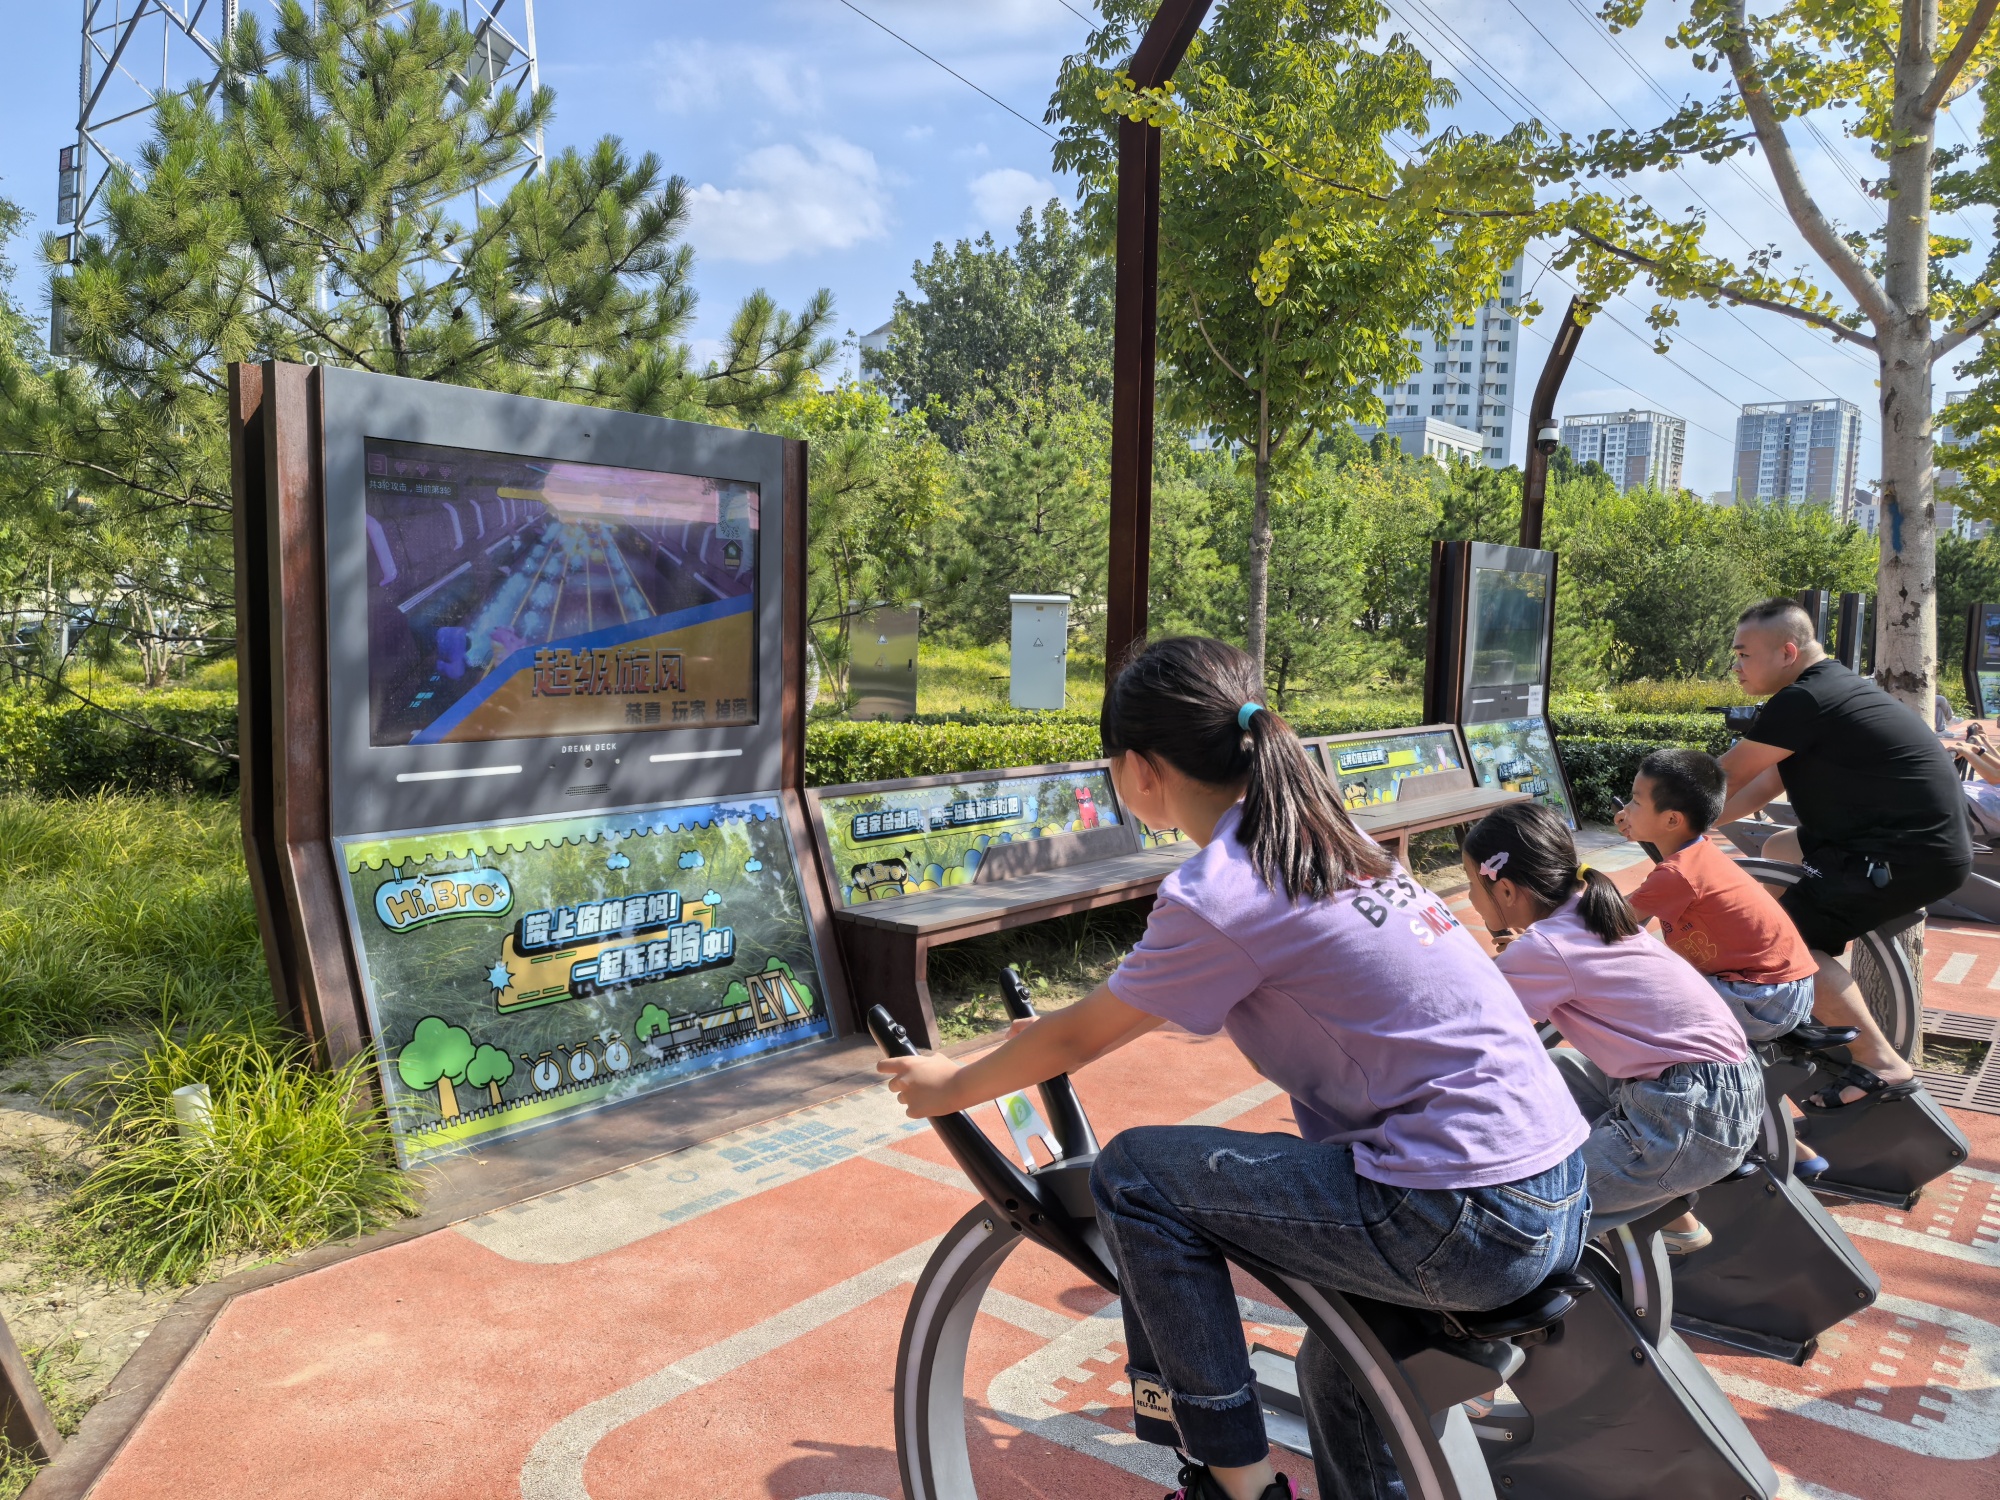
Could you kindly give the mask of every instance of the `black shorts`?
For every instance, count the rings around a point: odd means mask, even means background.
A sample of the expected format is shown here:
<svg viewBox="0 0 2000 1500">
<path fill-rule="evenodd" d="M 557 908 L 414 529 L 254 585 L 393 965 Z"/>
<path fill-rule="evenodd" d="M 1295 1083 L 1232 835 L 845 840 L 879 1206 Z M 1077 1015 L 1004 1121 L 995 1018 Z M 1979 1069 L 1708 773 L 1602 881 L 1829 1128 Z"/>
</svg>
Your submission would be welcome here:
<svg viewBox="0 0 2000 1500">
<path fill-rule="evenodd" d="M 1971 862 L 1934 857 L 1918 863 L 1908 859 L 1888 861 L 1891 877 L 1885 886 L 1877 887 L 1867 876 L 1869 856 L 1824 845 L 1805 855 L 1803 862 L 1807 875 L 1778 898 L 1809 948 L 1838 957 L 1855 938 L 1953 893 L 1971 873 Z"/>
</svg>

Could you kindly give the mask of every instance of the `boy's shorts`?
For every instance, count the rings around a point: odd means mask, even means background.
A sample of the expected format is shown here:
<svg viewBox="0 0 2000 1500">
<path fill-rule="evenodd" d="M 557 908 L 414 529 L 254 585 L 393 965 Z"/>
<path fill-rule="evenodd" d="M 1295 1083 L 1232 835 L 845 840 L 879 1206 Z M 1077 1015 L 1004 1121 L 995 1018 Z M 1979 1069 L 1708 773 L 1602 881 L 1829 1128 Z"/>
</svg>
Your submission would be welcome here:
<svg viewBox="0 0 2000 1500">
<path fill-rule="evenodd" d="M 1742 1025 L 1747 1040 L 1753 1043 L 1769 1040 L 1789 1033 L 1811 1016 L 1814 997 L 1814 979 L 1810 976 L 1781 983 L 1763 984 L 1704 976 Z"/>
</svg>

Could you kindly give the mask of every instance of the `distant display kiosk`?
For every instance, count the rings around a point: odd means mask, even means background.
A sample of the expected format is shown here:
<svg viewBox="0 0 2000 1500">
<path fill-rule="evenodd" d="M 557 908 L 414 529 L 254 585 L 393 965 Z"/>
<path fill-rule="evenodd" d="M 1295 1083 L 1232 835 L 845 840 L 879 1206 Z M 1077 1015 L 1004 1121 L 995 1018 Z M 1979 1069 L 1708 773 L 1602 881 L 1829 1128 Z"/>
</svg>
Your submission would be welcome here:
<svg viewBox="0 0 2000 1500">
<path fill-rule="evenodd" d="M 1546 713 L 1551 671 L 1557 554 L 1483 542 L 1434 542 L 1425 688 L 1425 720 L 1460 725 L 1478 785 L 1527 793 L 1555 808 L 1575 827 L 1574 800 Z"/>
<path fill-rule="evenodd" d="M 1968 701 L 1976 718 L 2000 718 L 2000 603 L 1981 603 L 1969 606 L 1963 662 L 1964 685 Z"/>
<path fill-rule="evenodd" d="M 408 1165 L 852 1029 L 803 807 L 804 449 L 779 438 L 333 368 L 232 366 L 246 842 L 275 982 L 295 1021 L 331 1062 L 373 1049 L 401 1158 Z"/>
</svg>

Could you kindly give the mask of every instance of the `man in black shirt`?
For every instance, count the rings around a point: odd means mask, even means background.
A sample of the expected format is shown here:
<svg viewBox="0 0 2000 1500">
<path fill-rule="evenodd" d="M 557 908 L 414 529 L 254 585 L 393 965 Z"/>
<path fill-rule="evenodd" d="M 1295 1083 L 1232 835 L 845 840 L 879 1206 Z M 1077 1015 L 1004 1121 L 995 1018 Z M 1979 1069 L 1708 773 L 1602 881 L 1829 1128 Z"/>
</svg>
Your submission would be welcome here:
<svg viewBox="0 0 2000 1500">
<path fill-rule="evenodd" d="M 1744 611 L 1733 642 L 1734 670 L 1746 693 L 1771 695 L 1742 739 L 1721 758 L 1730 789 L 1722 820 L 1748 817 L 1784 791 L 1800 825 L 1769 840 L 1765 855 L 1802 864 L 1808 874 L 1780 898 L 1817 962 L 1815 1014 L 1824 1024 L 1859 1028 L 1837 1102 L 1849 1103 L 1912 1079 L 1914 1069 L 1888 1043 L 1840 956 L 1851 939 L 1955 891 L 1972 869 L 1971 829 L 1953 763 L 1924 719 L 1875 684 L 1825 656 L 1806 613 L 1792 600 L 1773 600 Z"/>
</svg>

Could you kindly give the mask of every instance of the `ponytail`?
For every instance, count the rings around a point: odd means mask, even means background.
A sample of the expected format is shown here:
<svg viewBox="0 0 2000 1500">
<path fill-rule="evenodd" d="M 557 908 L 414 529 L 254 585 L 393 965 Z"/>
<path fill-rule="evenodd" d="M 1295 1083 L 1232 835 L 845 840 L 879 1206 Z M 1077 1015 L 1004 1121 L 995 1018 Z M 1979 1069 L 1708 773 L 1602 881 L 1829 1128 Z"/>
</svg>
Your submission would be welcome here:
<svg viewBox="0 0 2000 1500">
<path fill-rule="evenodd" d="M 1543 804 L 1531 802 L 1505 806 L 1482 819 L 1468 832 L 1462 847 L 1478 878 L 1489 883 L 1500 878 L 1508 878 L 1552 911 L 1580 891 L 1579 915 L 1586 928 L 1607 945 L 1635 935 L 1640 931 L 1639 918 L 1607 874 L 1581 865 L 1567 825 L 1559 815 Z"/>
<path fill-rule="evenodd" d="M 1196 782 L 1246 787 L 1239 836 L 1265 884 L 1295 899 L 1319 900 L 1366 879 L 1385 877 L 1393 867 L 1388 854 L 1358 830 L 1288 723 L 1257 700 L 1262 695 L 1248 654 L 1211 637 L 1175 637 L 1148 645 L 1119 672 L 1107 691 L 1099 721 L 1105 755 L 1135 752 L 1159 757 Z"/>
</svg>

